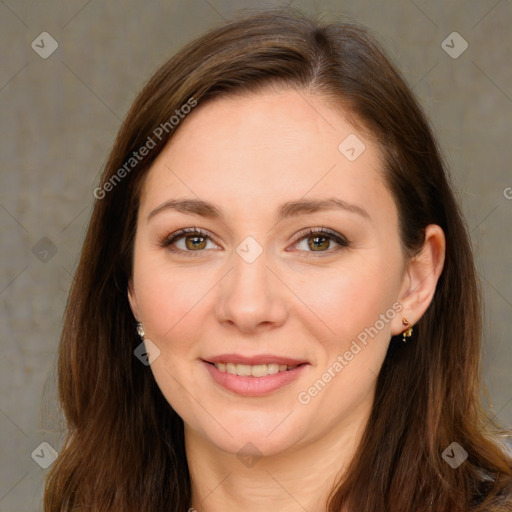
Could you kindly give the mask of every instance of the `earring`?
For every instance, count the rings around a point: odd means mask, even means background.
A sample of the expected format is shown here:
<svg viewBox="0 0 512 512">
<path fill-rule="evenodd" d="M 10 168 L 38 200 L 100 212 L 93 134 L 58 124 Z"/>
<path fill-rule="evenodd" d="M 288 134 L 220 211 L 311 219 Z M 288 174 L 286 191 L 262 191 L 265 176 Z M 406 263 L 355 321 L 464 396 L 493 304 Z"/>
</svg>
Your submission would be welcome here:
<svg viewBox="0 0 512 512">
<path fill-rule="evenodd" d="M 402 342 L 406 343 L 406 338 L 411 337 L 413 331 L 413 327 L 411 326 L 409 326 L 409 321 L 404 317 L 402 320 L 402 324 L 407 328 L 402 334 L 403 338 Z"/>
<path fill-rule="evenodd" d="M 138 322 L 136 327 L 137 331 L 138 334 L 141 339 L 144 339 L 145 333 L 143 326 L 141 322 Z"/>
</svg>

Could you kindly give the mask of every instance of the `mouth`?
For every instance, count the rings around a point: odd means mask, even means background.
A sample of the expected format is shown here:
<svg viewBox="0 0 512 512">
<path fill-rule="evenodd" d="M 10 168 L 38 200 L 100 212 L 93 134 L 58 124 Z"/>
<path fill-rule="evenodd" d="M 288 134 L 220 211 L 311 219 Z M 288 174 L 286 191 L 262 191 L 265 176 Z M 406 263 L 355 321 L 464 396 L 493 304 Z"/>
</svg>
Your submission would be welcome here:
<svg viewBox="0 0 512 512">
<path fill-rule="evenodd" d="M 219 356 L 209 361 L 202 359 L 202 363 L 213 381 L 222 388 L 238 395 L 252 396 L 252 397 L 265 395 L 283 388 L 299 378 L 310 364 L 296 360 L 271 356 L 266 359 L 261 357 L 253 358 L 248 364 L 247 358 L 231 355 L 229 356 Z M 240 359 L 245 360 L 240 363 Z"/>
<path fill-rule="evenodd" d="M 223 362 L 212 363 L 214 362 L 204 361 L 214 366 L 222 373 L 226 373 L 246 377 L 263 377 L 293 370 L 298 367 L 308 363 L 303 363 L 292 365 L 274 363 L 258 364 L 252 365 L 239 363 Z"/>
</svg>

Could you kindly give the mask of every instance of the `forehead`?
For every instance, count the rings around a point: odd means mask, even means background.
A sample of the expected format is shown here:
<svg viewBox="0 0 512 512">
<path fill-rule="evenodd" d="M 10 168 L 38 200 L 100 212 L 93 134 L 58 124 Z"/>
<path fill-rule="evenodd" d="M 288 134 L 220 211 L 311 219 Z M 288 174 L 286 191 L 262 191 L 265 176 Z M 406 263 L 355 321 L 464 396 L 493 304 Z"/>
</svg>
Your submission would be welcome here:
<svg viewBox="0 0 512 512">
<path fill-rule="evenodd" d="M 255 211 L 284 199 L 293 200 L 307 195 L 313 197 L 339 195 L 345 201 L 371 203 L 380 208 L 391 200 L 383 179 L 382 158 L 378 146 L 348 120 L 339 107 L 335 108 L 327 99 L 301 91 L 284 89 L 217 98 L 195 108 L 182 123 L 174 136 L 155 161 L 146 178 L 140 203 L 147 208 L 153 207 L 173 196 L 193 196 L 249 211 Z"/>
</svg>

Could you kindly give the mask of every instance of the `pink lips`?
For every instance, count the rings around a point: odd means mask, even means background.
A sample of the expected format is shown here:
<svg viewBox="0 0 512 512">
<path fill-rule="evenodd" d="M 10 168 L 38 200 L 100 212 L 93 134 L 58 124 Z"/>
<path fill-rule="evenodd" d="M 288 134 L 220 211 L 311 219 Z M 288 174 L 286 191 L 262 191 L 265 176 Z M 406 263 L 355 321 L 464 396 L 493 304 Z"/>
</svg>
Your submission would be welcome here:
<svg viewBox="0 0 512 512">
<path fill-rule="evenodd" d="M 214 381 L 222 387 L 235 393 L 246 396 L 260 396 L 270 393 L 283 387 L 295 380 L 309 365 L 308 363 L 294 359 L 270 355 L 266 356 L 245 357 L 232 354 L 227 354 L 209 358 L 210 361 L 202 360 L 202 363 Z M 213 363 L 220 363 L 218 362 L 231 363 L 237 363 L 253 365 L 262 364 L 280 364 L 290 366 L 298 365 L 293 369 L 262 377 L 244 376 L 234 375 L 226 372 L 222 372 L 215 367 Z"/>
<path fill-rule="evenodd" d="M 212 363 L 232 363 L 236 364 L 238 363 L 250 365 L 265 364 L 277 364 L 291 366 L 299 365 L 307 362 L 308 361 L 294 359 L 286 357 L 267 354 L 263 354 L 251 357 L 235 354 L 221 354 L 221 355 L 209 357 L 204 361 Z"/>
</svg>

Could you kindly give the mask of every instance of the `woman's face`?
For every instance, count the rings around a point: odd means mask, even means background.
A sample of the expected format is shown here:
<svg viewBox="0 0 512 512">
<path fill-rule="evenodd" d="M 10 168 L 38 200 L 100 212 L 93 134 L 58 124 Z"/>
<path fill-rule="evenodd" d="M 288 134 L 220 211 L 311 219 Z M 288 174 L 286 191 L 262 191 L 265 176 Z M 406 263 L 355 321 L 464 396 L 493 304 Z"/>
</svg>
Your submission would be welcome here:
<svg viewBox="0 0 512 512">
<path fill-rule="evenodd" d="M 402 332 L 399 298 L 404 286 L 405 263 L 400 244 L 396 206 L 383 181 L 381 157 L 375 144 L 320 97 L 289 89 L 218 99 L 194 109 L 150 169 L 141 196 L 134 252 L 134 266 L 129 295 L 134 314 L 161 353 L 150 366 L 161 391 L 186 424 L 186 429 L 217 447 L 235 454 L 243 449 L 267 455 L 292 450 L 362 424 L 370 411 L 377 377 L 392 334 Z"/>
</svg>

